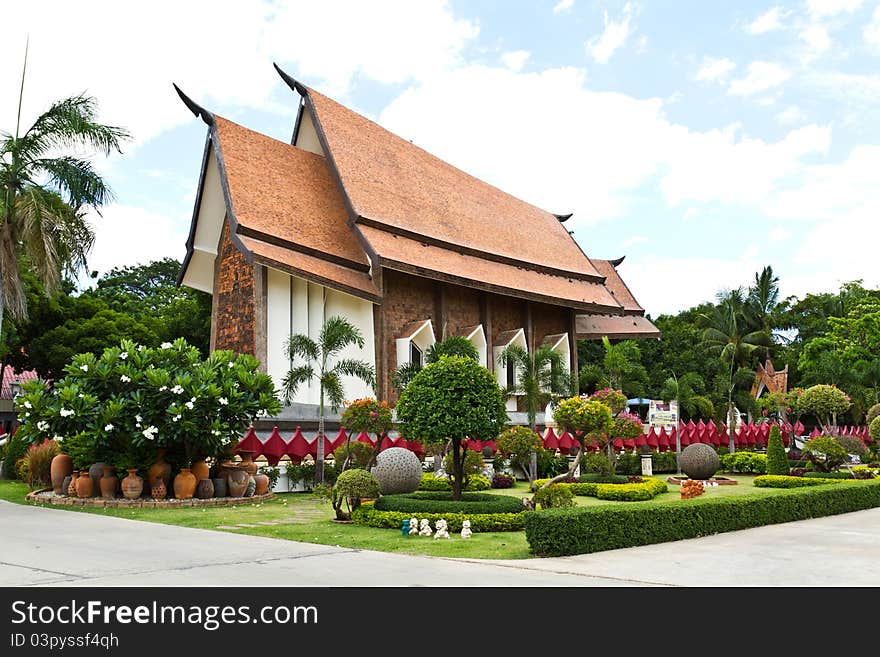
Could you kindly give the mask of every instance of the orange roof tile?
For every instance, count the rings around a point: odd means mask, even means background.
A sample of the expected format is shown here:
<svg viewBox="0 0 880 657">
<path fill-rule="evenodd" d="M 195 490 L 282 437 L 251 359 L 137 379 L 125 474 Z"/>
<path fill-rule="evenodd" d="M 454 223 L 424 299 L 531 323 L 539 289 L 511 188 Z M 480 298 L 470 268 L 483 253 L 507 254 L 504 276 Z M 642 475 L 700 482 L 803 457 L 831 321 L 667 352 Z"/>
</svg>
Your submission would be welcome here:
<svg viewBox="0 0 880 657">
<path fill-rule="evenodd" d="M 382 266 L 479 289 L 484 289 L 506 295 L 532 299 L 547 303 L 608 312 L 621 312 L 622 308 L 602 284 L 577 279 L 551 275 L 536 271 L 478 257 L 423 243 L 369 226 L 357 225 L 366 239 L 381 256 Z"/>
<path fill-rule="evenodd" d="M 660 338 L 660 331 L 644 316 L 637 315 L 617 316 L 590 314 L 590 315 L 576 315 L 576 333 L 578 339 L 594 339 L 606 336 L 610 339 L 653 338 Z"/>
<path fill-rule="evenodd" d="M 239 235 L 245 235 L 366 271 L 368 267 L 368 260 L 348 224 L 348 215 L 338 188 L 323 157 L 300 149 L 248 129 L 215 115 L 216 130 Z"/>
<path fill-rule="evenodd" d="M 464 247 L 486 258 L 508 259 L 563 271 L 582 278 L 598 280 L 600 275 L 555 216 L 498 189 L 458 169 L 310 88 L 307 97 L 344 189 L 356 214 L 386 229 L 450 246 Z"/>
<path fill-rule="evenodd" d="M 619 274 L 615 266 L 611 261 L 592 258 L 591 261 L 600 274 L 606 277 L 605 284 L 606 288 L 610 291 L 627 313 L 639 314 L 643 314 L 644 311 L 635 298 L 628 287 Z"/>
</svg>

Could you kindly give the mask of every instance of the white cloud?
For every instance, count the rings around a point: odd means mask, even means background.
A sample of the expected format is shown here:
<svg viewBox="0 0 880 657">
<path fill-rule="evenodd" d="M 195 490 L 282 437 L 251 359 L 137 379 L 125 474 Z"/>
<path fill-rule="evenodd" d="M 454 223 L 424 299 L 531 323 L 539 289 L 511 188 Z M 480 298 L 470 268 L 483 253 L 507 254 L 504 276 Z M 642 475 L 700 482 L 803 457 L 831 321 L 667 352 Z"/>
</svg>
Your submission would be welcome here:
<svg viewBox="0 0 880 657">
<path fill-rule="evenodd" d="M 690 221 L 696 218 L 701 214 L 699 209 L 694 207 L 689 207 L 684 213 L 682 217 L 683 221 Z"/>
<path fill-rule="evenodd" d="M 717 80 L 726 77 L 737 66 L 734 62 L 727 58 L 720 58 L 704 57 L 702 65 L 695 76 L 695 80 L 701 81 L 706 80 Z"/>
<path fill-rule="evenodd" d="M 768 240 L 775 242 L 780 242 L 785 241 L 791 238 L 791 233 L 785 229 L 780 227 L 777 227 L 770 231 L 768 235 Z"/>
<path fill-rule="evenodd" d="M 831 45 L 831 40 L 827 29 L 823 26 L 816 24 L 805 27 L 797 36 L 808 46 L 809 51 L 804 59 L 808 62 L 820 56 L 830 49 Z"/>
<path fill-rule="evenodd" d="M 619 20 L 610 19 L 607 9 L 604 14 L 604 30 L 602 34 L 592 37 L 587 43 L 587 51 L 597 62 L 604 64 L 608 62 L 615 51 L 624 45 L 631 32 L 630 23 L 634 14 L 634 8 L 631 3 L 627 3 L 622 10 L 622 14 Z"/>
<path fill-rule="evenodd" d="M 757 245 L 752 244 L 746 247 L 746 248 L 738 258 L 742 261 L 753 261 L 758 256 L 759 250 Z"/>
<path fill-rule="evenodd" d="M 863 33 L 864 40 L 870 45 L 876 47 L 880 47 L 880 6 L 877 6 L 874 11 L 870 23 L 864 28 Z"/>
<path fill-rule="evenodd" d="M 778 123 L 784 126 L 789 126 L 805 122 L 807 118 L 803 111 L 797 105 L 792 105 L 775 116 Z"/>
<path fill-rule="evenodd" d="M 514 71 L 520 71 L 523 67 L 530 57 L 530 52 L 525 50 L 517 50 L 515 51 L 506 52 L 501 55 L 501 62 L 508 68 Z"/>
<path fill-rule="evenodd" d="M 762 61 L 755 61 L 750 64 L 746 76 L 731 82 L 727 92 L 732 95 L 751 95 L 766 90 L 784 83 L 790 77 L 790 73 L 782 67 L 773 63 Z"/>
<path fill-rule="evenodd" d="M 557 14 L 568 11 L 572 8 L 574 4 L 574 0 L 560 0 L 553 8 L 553 13 Z"/>
<path fill-rule="evenodd" d="M 784 27 L 782 21 L 791 13 L 783 11 L 779 6 L 774 6 L 759 16 L 745 28 L 747 32 L 757 35 L 781 29 Z"/>
<path fill-rule="evenodd" d="M 843 13 L 852 13 L 861 7 L 863 0 L 807 0 L 807 10 L 810 15 L 815 18 L 821 18 L 834 16 Z"/>
<path fill-rule="evenodd" d="M 636 235 L 627 239 L 622 242 L 622 247 L 625 248 L 639 243 L 643 243 L 648 241 L 647 237 L 640 235 Z"/>
</svg>

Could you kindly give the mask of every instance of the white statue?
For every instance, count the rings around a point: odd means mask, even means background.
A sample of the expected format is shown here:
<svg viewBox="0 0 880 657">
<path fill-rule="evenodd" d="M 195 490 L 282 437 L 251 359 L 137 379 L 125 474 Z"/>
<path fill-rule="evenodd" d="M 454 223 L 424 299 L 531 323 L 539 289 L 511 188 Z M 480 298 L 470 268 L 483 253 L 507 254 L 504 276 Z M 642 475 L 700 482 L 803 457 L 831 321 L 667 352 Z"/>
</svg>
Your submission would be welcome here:
<svg viewBox="0 0 880 657">
<path fill-rule="evenodd" d="M 434 539 L 443 538 L 450 539 L 447 523 L 444 519 L 440 519 L 436 521 L 436 532 L 434 535 Z"/>
<path fill-rule="evenodd" d="M 472 536 L 471 524 L 469 520 L 465 519 L 462 524 L 461 535 L 462 538 L 467 539 Z"/>
<path fill-rule="evenodd" d="M 425 518 L 420 520 L 420 525 L 419 536 L 431 536 L 433 532 L 430 526 L 429 520 Z"/>
<path fill-rule="evenodd" d="M 412 517 L 409 521 L 409 535 L 413 535 L 418 534 L 419 530 L 419 526 L 418 521 L 416 517 Z"/>
</svg>

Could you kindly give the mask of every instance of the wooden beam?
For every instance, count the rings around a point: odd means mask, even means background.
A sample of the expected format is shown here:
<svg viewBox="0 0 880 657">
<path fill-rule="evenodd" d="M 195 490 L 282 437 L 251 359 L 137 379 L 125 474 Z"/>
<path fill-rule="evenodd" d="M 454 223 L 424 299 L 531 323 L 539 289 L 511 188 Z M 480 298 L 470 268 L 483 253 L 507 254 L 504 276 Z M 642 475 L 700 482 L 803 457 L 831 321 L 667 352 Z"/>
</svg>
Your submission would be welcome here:
<svg viewBox="0 0 880 657">
<path fill-rule="evenodd" d="M 480 291 L 480 320 L 486 334 L 487 346 L 487 363 L 489 371 L 494 373 L 495 367 L 493 351 L 493 345 L 494 343 L 490 295 L 484 291 Z"/>
</svg>

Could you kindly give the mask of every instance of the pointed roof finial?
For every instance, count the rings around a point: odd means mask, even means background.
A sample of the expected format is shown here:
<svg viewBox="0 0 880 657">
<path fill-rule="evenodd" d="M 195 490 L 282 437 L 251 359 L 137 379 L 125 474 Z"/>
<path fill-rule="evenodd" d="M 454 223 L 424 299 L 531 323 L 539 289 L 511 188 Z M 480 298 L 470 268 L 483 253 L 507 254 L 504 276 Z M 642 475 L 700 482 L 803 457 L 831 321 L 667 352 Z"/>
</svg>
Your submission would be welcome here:
<svg viewBox="0 0 880 657">
<path fill-rule="evenodd" d="M 563 215 L 561 214 L 554 214 L 554 216 L 558 219 L 560 223 L 563 223 L 573 216 L 573 213 Z"/>
<path fill-rule="evenodd" d="M 214 124 L 214 115 L 196 103 L 190 98 L 174 83 L 172 83 L 177 93 L 183 102 L 194 115 L 201 118 L 206 124 L 210 126 Z"/>
<path fill-rule="evenodd" d="M 626 256 L 625 255 L 615 259 L 613 259 L 608 261 L 612 266 L 616 268 L 618 266 L 623 262 Z"/>
<path fill-rule="evenodd" d="M 281 69 L 278 64 L 273 62 L 274 67 L 282 79 L 290 88 L 298 93 L 302 96 L 308 96 L 308 89 L 303 85 Z"/>
</svg>

